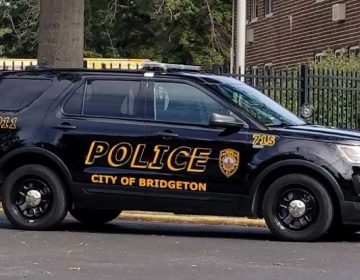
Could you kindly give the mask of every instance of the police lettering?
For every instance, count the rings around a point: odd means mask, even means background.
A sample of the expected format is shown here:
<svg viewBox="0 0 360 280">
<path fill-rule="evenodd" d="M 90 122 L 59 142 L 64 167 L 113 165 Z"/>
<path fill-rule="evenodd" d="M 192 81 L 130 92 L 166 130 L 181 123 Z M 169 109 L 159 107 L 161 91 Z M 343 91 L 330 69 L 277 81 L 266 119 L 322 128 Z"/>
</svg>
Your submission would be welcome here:
<svg viewBox="0 0 360 280">
<path fill-rule="evenodd" d="M 207 163 L 211 154 L 212 150 L 207 148 L 194 148 L 183 146 L 171 150 L 170 146 L 158 145 L 154 147 L 153 151 L 147 151 L 146 144 L 140 144 L 134 147 L 129 143 L 123 142 L 110 147 L 109 143 L 101 141 L 93 141 L 86 157 L 85 165 L 92 165 L 99 161 L 105 161 L 108 166 L 118 168 L 130 164 L 130 168 L 141 169 L 145 169 L 160 170 L 167 167 L 169 170 L 177 172 L 186 170 L 185 171 L 197 173 L 201 173 L 205 172 Z M 144 155 L 151 153 L 151 160 L 146 160 Z"/>
</svg>

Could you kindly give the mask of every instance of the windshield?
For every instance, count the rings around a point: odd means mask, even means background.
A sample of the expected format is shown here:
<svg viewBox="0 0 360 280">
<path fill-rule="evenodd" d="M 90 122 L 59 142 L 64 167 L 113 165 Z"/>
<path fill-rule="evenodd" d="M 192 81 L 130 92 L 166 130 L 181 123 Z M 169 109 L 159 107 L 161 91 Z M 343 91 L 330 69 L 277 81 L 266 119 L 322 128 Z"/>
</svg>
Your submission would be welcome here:
<svg viewBox="0 0 360 280">
<path fill-rule="evenodd" d="M 234 83 L 224 84 L 219 84 L 213 85 L 221 94 L 243 109 L 259 122 L 265 126 L 298 125 L 302 125 L 306 124 L 304 121 L 283 107 L 268 97 L 257 90 L 246 85 L 242 83 L 234 81 Z"/>
</svg>

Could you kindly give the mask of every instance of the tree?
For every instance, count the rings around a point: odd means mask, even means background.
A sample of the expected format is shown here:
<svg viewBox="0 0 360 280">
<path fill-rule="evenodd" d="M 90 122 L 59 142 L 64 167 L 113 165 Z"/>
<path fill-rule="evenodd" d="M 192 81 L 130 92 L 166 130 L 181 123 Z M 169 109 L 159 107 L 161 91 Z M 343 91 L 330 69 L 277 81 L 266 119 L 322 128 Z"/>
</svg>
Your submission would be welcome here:
<svg viewBox="0 0 360 280">
<path fill-rule="evenodd" d="M 38 40 L 38 59 L 39 63 L 45 63 L 53 67 L 63 67 L 68 68 L 75 67 L 83 67 L 84 41 L 84 0 L 40 0 L 40 26 Z"/>
<path fill-rule="evenodd" d="M 0 0 L 0 31 L 0 45 L 3 52 L 1 55 L 12 57 L 17 57 L 21 58 L 28 57 L 33 57 L 37 47 L 37 40 L 39 17 L 39 11 L 40 5 L 39 0 Z"/>
<path fill-rule="evenodd" d="M 93 54 L 99 54 L 103 56 L 115 56 L 137 58 L 146 58 L 164 62 L 209 65 L 216 62 L 222 63 L 229 58 L 231 39 L 231 18 L 232 0 L 153 0 L 149 1 L 137 0 L 107 0 L 101 1 L 89 0 L 86 9 L 86 49 Z"/>
<path fill-rule="evenodd" d="M 210 66 L 214 63 L 226 63 L 230 58 L 232 6 L 232 0 L 85 0 L 85 57 L 94 57 L 144 58 L 158 61 L 176 63 L 194 64 Z M 38 26 L 40 0 L 0 0 L 0 26 L 12 30 L 0 40 L 5 55 L 11 57 L 32 57 L 36 56 L 37 42 L 36 37 Z M 53 0 L 53 5 L 61 0 Z M 71 0 L 64 0 L 67 4 Z"/>
</svg>

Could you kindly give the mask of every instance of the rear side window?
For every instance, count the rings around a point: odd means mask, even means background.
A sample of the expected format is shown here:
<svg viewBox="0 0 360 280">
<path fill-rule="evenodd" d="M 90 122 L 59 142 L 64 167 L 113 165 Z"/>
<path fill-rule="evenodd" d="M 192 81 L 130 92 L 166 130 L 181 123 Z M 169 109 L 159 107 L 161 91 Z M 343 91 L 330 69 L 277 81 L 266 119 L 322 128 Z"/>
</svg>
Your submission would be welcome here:
<svg viewBox="0 0 360 280">
<path fill-rule="evenodd" d="M 103 80 L 95 80 L 93 81 L 88 81 L 85 90 L 85 86 L 80 87 L 72 96 L 64 106 L 64 112 L 70 114 L 105 117 L 116 117 L 135 118 L 139 115 L 137 112 L 139 108 L 137 106 L 140 88 L 140 82 L 136 81 L 125 81 Z"/>
<path fill-rule="evenodd" d="M 18 111 L 23 109 L 28 106 L 38 98 L 51 86 L 52 82 L 51 80 L 22 79 L 4 79 L 0 81 L 0 111 Z"/>
</svg>

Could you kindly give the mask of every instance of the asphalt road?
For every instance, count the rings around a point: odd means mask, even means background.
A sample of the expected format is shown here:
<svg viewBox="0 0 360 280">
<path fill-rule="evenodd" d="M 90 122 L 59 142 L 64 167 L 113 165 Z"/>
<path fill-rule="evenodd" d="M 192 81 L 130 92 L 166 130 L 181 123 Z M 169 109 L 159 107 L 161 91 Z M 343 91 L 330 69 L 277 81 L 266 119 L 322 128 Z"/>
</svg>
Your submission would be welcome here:
<svg viewBox="0 0 360 280">
<path fill-rule="evenodd" d="M 88 229 L 71 219 L 68 219 L 54 231 L 46 232 L 26 232 L 13 229 L 2 213 L 0 216 L 0 280 L 15 279 L 43 279 L 90 280 L 113 279 L 140 280 L 144 279 L 171 280 L 187 279 L 192 280 L 213 279 L 217 280 L 246 279 L 312 279 L 341 280 L 360 279 L 360 234 L 348 241 L 326 240 L 315 243 L 290 243 L 276 241 L 266 229 L 223 226 L 209 226 L 144 223 L 117 221 L 100 229 Z"/>
</svg>

